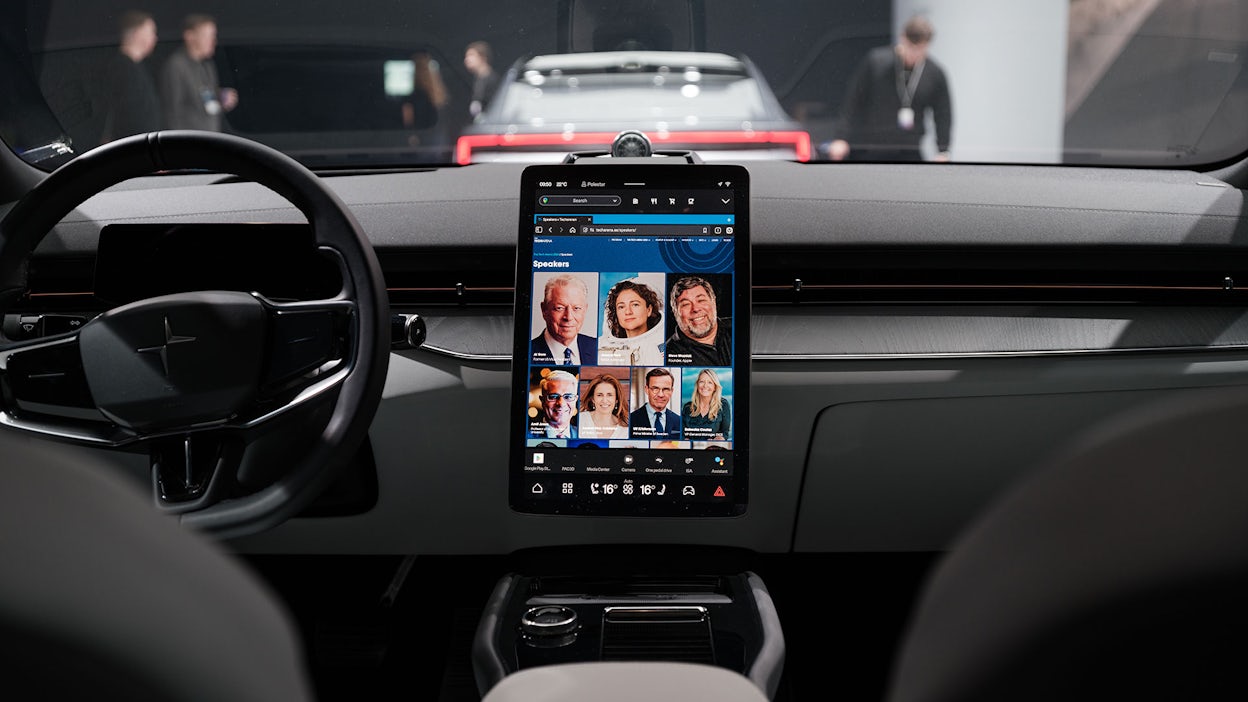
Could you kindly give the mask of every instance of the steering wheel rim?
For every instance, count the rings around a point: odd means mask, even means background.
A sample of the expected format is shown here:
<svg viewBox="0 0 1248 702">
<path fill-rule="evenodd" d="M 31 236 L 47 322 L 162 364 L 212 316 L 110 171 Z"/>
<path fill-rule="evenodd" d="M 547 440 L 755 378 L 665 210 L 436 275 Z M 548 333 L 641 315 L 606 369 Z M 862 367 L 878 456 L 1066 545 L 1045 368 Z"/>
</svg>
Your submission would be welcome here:
<svg viewBox="0 0 1248 702">
<path fill-rule="evenodd" d="M 170 170 L 203 170 L 232 174 L 267 187 L 286 199 L 306 216 L 317 246 L 334 250 L 340 258 L 343 283 L 338 299 L 353 302 L 354 352 L 339 384 L 328 421 L 315 441 L 273 482 L 253 493 L 236 496 L 179 514 L 183 524 L 226 538 L 253 533 L 273 527 L 306 507 L 350 462 L 366 435 L 381 398 L 389 356 L 389 312 L 384 280 L 375 252 L 356 219 L 337 195 L 308 169 L 279 151 L 247 139 L 231 135 L 196 131 L 167 131 L 138 135 L 111 142 L 77 157 L 50 174 L 17 203 L 0 222 L 0 313 L 7 312 L 25 291 L 27 266 L 36 247 L 58 222 L 93 195 L 127 179 Z"/>
</svg>

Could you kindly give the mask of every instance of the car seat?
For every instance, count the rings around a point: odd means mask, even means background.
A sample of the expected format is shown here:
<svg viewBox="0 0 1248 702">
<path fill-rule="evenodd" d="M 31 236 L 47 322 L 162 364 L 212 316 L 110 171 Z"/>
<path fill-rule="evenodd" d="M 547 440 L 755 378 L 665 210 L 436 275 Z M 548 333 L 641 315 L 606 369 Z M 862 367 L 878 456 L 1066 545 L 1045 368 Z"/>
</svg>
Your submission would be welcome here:
<svg viewBox="0 0 1248 702">
<path fill-rule="evenodd" d="M 285 609 L 260 580 L 214 542 L 181 526 L 174 517 L 159 513 L 143 490 L 81 450 L 0 432 L 0 549 L 0 668 L 8 691 L 25 691 L 14 699 L 162 700 L 216 702 L 299 702 L 313 697 L 296 631 Z"/>
<path fill-rule="evenodd" d="M 1034 473 L 998 501 L 957 539 L 927 581 L 899 649 L 887 697 L 890 702 L 930 702 L 990 700 L 1123 699 L 1135 700 L 1236 699 L 1248 698 L 1248 678 L 1241 673 L 1248 651 L 1248 477 L 1243 438 L 1248 422 L 1248 389 L 1186 391 L 1166 404 L 1147 407 L 1098 427 L 1051 465 Z"/>
</svg>

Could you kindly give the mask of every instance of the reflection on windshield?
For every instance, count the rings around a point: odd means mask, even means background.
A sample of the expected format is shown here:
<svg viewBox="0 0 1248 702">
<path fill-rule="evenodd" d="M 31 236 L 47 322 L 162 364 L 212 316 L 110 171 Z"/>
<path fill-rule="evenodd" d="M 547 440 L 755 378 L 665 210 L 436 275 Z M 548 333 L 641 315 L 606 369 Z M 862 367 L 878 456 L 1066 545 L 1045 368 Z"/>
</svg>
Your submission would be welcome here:
<svg viewBox="0 0 1248 702">
<path fill-rule="evenodd" d="M 397 165 L 495 159 L 556 160 L 566 151 L 605 147 L 596 141 L 624 129 L 642 129 L 655 140 L 716 158 L 1192 165 L 1219 163 L 1243 153 L 1248 120 L 1247 11 L 1233 0 L 1190 2 L 1147 0 L 894 1 L 832 0 L 816 3 L 765 3 L 760 0 L 525 0 L 481 0 L 469 15 L 456 8 L 367 0 L 220 0 L 206 16 L 199 5 L 120 9 L 110 0 L 25 0 L 3 4 L 0 60 L 14 90 L 6 91 L 0 133 L 11 147 L 46 168 L 63 161 L 48 144 L 69 143 L 75 153 L 128 134 L 175 127 L 227 131 L 262 141 L 316 166 Z M 746 80 L 730 81 L 701 60 L 737 61 Z M 595 68 L 575 57 L 636 57 Z M 529 63 L 544 58 L 564 65 L 534 69 Z"/>
</svg>

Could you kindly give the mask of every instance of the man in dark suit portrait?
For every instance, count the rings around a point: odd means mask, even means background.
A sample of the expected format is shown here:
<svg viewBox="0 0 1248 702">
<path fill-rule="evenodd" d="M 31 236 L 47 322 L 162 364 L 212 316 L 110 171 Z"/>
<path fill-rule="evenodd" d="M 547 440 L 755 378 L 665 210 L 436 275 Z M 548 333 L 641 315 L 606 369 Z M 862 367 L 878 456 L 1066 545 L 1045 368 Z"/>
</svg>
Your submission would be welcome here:
<svg viewBox="0 0 1248 702">
<path fill-rule="evenodd" d="M 645 378 L 645 389 L 648 400 L 642 407 L 630 413 L 631 437 L 636 438 L 661 439 L 677 439 L 681 437 L 680 424 L 680 415 L 667 408 L 674 393 L 675 385 L 673 374 L 666 368 L 658 367 L 647 371 Z"/>
<path fill-rule="evenodd" d="M 540 306 L 545 325 L 543 332 L 531 341 L 532 364 L 540 365 L 595 365 L 597 361 L 597 341 L 595 337 L 580 333 L 589 309 L 589 292 L 585 281 L 571 273 L 551 277 L 545 284 L 543 298 Z"/>
</svg>

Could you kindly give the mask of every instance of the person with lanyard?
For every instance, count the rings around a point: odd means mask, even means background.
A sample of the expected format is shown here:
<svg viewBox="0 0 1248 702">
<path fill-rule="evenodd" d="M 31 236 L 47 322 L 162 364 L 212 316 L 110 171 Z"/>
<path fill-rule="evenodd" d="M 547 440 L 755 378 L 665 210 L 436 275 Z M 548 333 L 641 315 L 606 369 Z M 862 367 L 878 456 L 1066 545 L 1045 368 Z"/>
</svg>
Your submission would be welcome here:
<svg viewBox="0 0 1248 702">
<path fill-rule="evenodd" d="M 238 103 L 238 92 L 232 88 L 224 88 L 219 85 L 217 70 L 213 60 L 217 43 L 217 27 L 214 17 L 203 14 L 192 14 L 185 18 L 183 26 L 183 47 L 170 56 L 161 73 L 160 89 L 165 127 L 171 129 L 190 129 L 219 132 L 223 130 L 223 114 L 235 108 Z"/>
<path fill-rule="evenodd" d="M 930 111 L 935 127 L 937 153 L 932 160 L 945 163 L 950 160 L 952 109 L 948 80 L 942 67 L 927 55 L 934 32 L 931 22 L 920 15 L 907 20 L 897 45 L 874 48 L 858 66 L 851 78 L 842 104 L 836 139 L 827 145 L 828 156 L 833 160 L 904 162 L 923 160 L 920 144 L 926 132 L 925 119 Z"/>
</svg>

